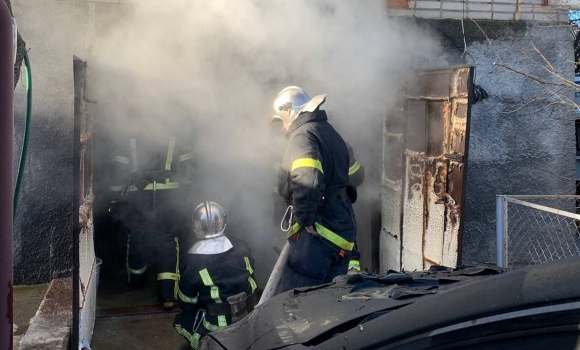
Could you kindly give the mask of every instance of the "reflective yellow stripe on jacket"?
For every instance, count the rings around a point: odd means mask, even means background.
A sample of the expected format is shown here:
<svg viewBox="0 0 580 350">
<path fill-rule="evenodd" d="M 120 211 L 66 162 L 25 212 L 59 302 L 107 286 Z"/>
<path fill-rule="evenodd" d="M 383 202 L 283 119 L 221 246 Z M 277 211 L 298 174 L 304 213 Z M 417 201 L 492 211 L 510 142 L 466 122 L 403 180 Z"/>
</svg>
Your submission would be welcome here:
<svg viewBox="0 0 580 350">
<path fill-rule="evenodd" d="M 210 287 L 210 295 L 212 299 L 213 299 L 215 303 L 222 303 L 220 296 L 219 289 L 214 283 L 207 269 L 202 269 L 199 273 L 205 286 Z M 217 316 L 218 322 L 218 327 L 223 327 L 227 326 L 227 323 L 225 315 Z M 211 330 L 206 325 L 204 321 L 204 326 L 209 330 Z"/>
<path fill-rule="evenodd" d="M 171 169 L 171 165 L 173 157 L 173 155 L 175 147 L 175 141 L 176 141 L 175 137 L 170 137 L 169 140 L 168 151 L 166 159 L 165 169 L 166 171 L 170 171 Z"/>
<path fill-rule="evenodd" d="M 318 169 L 321 173 L 324 173 L 323 170 L 321 162 L 318 160 L 310 158 L 300 158 L 293 161 L 291 168 L 291 172 L 295 170 L 296 169 L 304 167 L 310 167 Z"/>
<path fill-rule="evenodd" d="M 127 165 L 131 163 L 131 160 L 128 158 L 121 156 L 115 156 L 112 160 L 115 162 L 123 164 L 127 164 Z"/>
<path fill-rule="evenodd" d="M 250 261 L 248 257 L 244 257 L 246 268 L 248 271 L 250 275 L 248 278 L 248 282 L 250 283 L 252 289 L 252 293 L 257 289 L 257 285 L 255 281 L 252 277 L 252 276 L 254 272 L 252 267 L 251 266 Z"/>
<path fill-rule="evenodd" d="M 112 161 L 118 163 L 127 165 L 132 164 L 133 171 L 138 170 L 137 147 L 137 142 L 136 138 L 130 138 L 131 159 L 118 155 L 113 157 Z M 173 161 L 175 151 L 176 141 L 176 137 L 169 137 L 165 167 L 165 171 L 171 171 L 171 165 Z M 156 183 L 155 190 L 176 189 L 180 187 L 179 182 L 172 182 L 167 179 L 165 183 Z M 190 152 L 185 154 L 184 154 L 177 157 L 178 162 L 183 162 L 194 158 L 194 152 Z M 109 186 L 109 190 L 115 192 L 122 191 L 125 186 L 121 185 L 117 186 Z M 154 185 L 150 183 L 142 190 L 154 190 Z M 129 191 L 137 191 L 138 189 L 133 185 L 129 186 Z"/>
<path fill-rule="evenodd" d="M 349 171 L 348 174 L 349 176 L 354 174 L 355 173 L 360 169 L 361 165 L 358 161 L 355 161 L 353 165 L 349 167 Z"/>
<path fill-rule="evenodd" d="M 138 169 L 137 152 L 136 144 L 136 140 L 135 138 L 131 138 L 130 141 L 131 155 L 132 159 L 133 171 L 135 171 Z"/>
<path fill-rule="evenodd" d="M 192 152 L 178 156 L 178 162 L 183 162 L 188 160 L 193 159 L 195 154 Z"/>
<path fill-rule="evenodd" d="M 315 221 L 314 225 L 318 234 L 332 243 L 343 250 L 350 251 L 354 248 L 354 243 L 346 240 L 337 234 L 321 225 Z M 298 223 L 294 223 L 290 229 L 287 234 L 287 238 L 291 237 L 299 231 L 301 227 Z"/>
<path fill-rule="evenodd" d="M 176 189 L 180 187 L 179 183 L 177 182 L 169 182 L 167 183 L 156 183 L 155 185 L 155 189 L 157 190 Z M 124 186 L 109 186 L 109 190 L 113 192 L 117 192 L 123 190 Z M 147 191 L 152 190 L 154 189 L 154 185 L 151 183 L 144 188 L 143 187 L 143 191 Z M 138 191 L 138 190 L 135 185 L 131 185 L 130 187 L 129 185 L 129 191 Z"/>
</svg>

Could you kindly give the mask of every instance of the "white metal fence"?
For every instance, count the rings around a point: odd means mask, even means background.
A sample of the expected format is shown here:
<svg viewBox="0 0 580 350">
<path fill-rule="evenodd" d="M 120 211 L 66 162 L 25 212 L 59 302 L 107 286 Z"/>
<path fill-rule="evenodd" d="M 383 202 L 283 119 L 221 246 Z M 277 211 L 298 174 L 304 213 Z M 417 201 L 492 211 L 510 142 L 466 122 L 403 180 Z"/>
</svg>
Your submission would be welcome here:
<svg viewBox="0 0 580 350">
<path fill-rule="evenodd" d="M 540 196 L 520 195 L 518 196 L 497 196 L 496 203 L 496 224 L 497 264 L 501 267 L 515 267 L 538 264 L 554 260 L 580 255 L 580 213 L 580 196 L 564 195 L 548 195 Z"/>
</svg>

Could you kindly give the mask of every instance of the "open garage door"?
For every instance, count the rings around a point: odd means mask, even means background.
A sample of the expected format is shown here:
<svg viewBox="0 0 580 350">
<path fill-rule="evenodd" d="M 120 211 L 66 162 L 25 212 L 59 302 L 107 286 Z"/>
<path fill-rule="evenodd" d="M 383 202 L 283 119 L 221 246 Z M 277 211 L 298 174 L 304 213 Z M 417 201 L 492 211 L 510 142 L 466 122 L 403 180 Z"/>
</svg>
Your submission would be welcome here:
<svg viewBox="0 0 580 350">
<path fill-rule="evenodd" d="M 433 265 L 455 266 L 461 262 L 462 221 L 467 154 L 471 90 L 473 78 L 473 67 L 450 67 L 446 68 L 420 71 L 410 77 L 406 85 L 404 97 L 396 110 L 386 117 L 383 133 L 383 185 L 381 245 L 383 249 L 381 269 L 426 269 Z"/>
</svg>

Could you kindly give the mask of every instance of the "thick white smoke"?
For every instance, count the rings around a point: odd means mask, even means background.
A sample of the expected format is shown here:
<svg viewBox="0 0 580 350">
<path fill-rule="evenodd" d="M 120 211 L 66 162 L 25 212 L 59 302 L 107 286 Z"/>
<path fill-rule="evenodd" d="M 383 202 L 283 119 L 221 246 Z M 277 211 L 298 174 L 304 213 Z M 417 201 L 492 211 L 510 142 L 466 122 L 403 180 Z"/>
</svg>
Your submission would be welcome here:
<svg viewBox="0 0 580 350">
<path fill-rule="evenodd" d="M 199 166 L 197 202 L 207 199 L 217 201 L 227 209 L 230 219 L 227 233 L 249 240 L 259 261 L 258 278 L 264 282 L 276 258 L 271 246 L 281 246 L 284 236 L 272 220 L 274 163 L 282 157 L 285 142 L 282 132 L 271 132 L 268 125 L 273 97 L 287 85 L 301 85 L 311 96 L 328 93 L 325 108 L 331 117 L 331 122 L 355 148 L 355 152 L 363 164 L 380 163 L 380 131 L 382 115 L 393 105 L 393 97 L 402 84 L 404 74 L 418 62 L 434 51 L 436 44 L 427 35 L 409 24 L 403 25 L 388 17 L 385 1 L 279 0 L 211 0 L 175 0 L 164 2 L 149 0 L 124 1 L 123 9 L 103 34 L 97 37 L 88 60 L 94 71 L 92 91 L 99 101 L 99 124 L 102 132 L 114 132 L 118 130 L 136 130 L 147 135 L 167 133 L 169 127 L 191 128 Z"/>
</svg>

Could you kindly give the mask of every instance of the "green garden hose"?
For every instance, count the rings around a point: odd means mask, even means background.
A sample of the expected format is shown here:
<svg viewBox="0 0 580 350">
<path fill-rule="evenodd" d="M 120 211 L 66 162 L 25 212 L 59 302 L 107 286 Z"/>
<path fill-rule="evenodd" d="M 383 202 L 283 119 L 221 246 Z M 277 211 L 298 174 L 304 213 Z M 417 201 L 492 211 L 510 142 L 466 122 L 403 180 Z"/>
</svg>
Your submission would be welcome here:
<svg viewBox="0 0 580 350">
<path fill-rule="evenodd" d="M 28 145 L 29 136 L 32 105 L 32 82 L 29 57 L 27 51 L 24 52 L 24 59 L 25 67 L 24 65 L 27 94 L 27 103 L 25 127 L 22 149 L 18 170 L 14 194 L 13 209 L 13 217 L 15 220 L 17 211 L 19 195 L 20 191 L 25 167 Z"/>
</svg>

